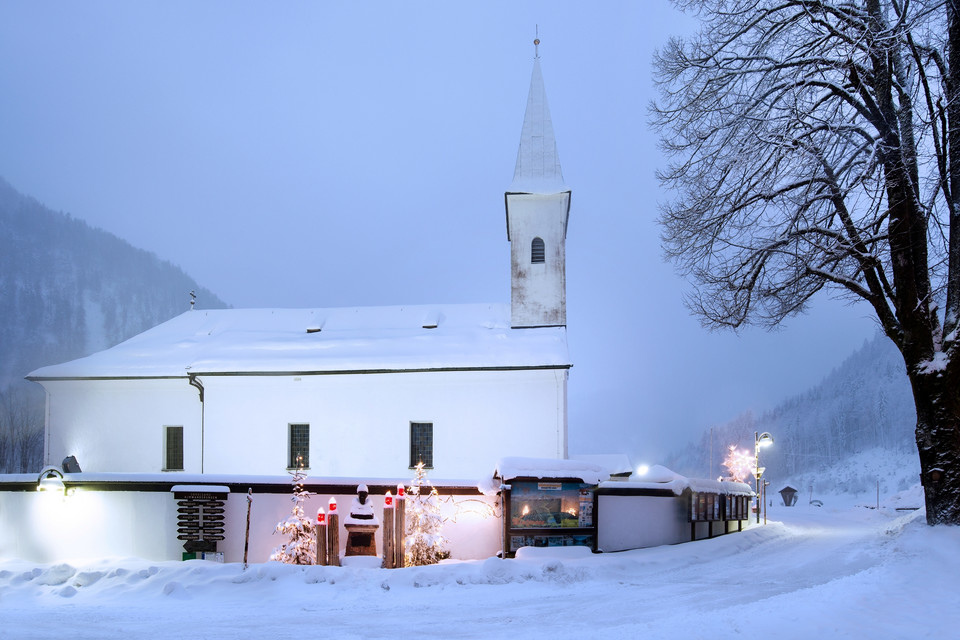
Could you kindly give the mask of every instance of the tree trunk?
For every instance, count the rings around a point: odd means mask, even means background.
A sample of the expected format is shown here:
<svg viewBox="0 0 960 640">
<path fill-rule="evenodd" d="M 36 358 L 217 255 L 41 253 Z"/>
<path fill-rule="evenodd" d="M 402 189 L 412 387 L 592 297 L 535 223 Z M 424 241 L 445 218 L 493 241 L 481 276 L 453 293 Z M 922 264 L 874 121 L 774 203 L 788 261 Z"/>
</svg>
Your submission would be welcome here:
<svg viewBox="0 0 960 640">
<path fill-rule="evenodd" d="M 944 371 L 930 372 L 917 372 L 916 368 L 910 366 L 910 379 L 913 390 L 917 415 L 916 439 L 919 455 L 921 472 L 920 477 L 924 488 L 927 523 L 931 525 L 942 524 L 960 524 L 960 391 L 960 382 L 955 372 Z"/>
</svg>

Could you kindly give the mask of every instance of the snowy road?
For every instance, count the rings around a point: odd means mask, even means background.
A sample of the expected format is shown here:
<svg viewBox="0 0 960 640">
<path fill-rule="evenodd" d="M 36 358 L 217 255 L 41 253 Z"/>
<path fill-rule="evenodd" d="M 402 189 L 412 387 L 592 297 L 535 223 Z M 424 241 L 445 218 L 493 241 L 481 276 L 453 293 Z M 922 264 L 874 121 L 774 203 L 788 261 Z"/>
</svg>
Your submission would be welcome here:
<svg viewBox="0 0 960 640">
<path fill-rule="evenodd" d="M 391 638 L 414 635 L 424 638 L 720 638 L 746 636 L 786 638 L 949 638 L 960 628 L 960 528 L 928 528 L 917 514 L 850 506 L 838 509 L 805 507 L 771 509 L 771 524 L 720 538 L 682 545 L 596 556 L 483 561 L 390 571 L 374 569 L 256 565 L 244 572 L 239 566 L 197 562 L 157 563 L 135 560 L 44 566 L 0 561 L 0 639 L 225 638 L 306 637 Z"/>
</svg>

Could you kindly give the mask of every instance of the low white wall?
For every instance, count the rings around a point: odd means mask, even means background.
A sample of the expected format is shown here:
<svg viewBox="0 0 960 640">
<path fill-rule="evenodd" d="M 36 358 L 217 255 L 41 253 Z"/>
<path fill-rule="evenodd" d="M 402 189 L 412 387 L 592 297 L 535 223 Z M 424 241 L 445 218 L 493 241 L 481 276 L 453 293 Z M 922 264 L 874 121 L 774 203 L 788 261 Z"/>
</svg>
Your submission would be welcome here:
<svg viewBox="0 0 960 640">
<path fill-rule="evenodd" d="M 598 549 L 603 552 L 611 552 L 690 541 L 691 528 L 687 518 L 687 499 L 680 497 L 599 495 L 597 511 L 598 537 Z"/>
<path fill-rule="evenodd" d="M 160 561 L 181 559 L 183 551 L 182 541 L 177 540 L 177 502 L 171 492 L 87 491 L 80 489 L 66 498 L 59 493 L 30 491 L 0 491 L 0 558 L 15 558 L 44 563 L 131 556 Z M 496 496 L 441 496 L 441 512 L 445 519 L 443 534 L 448 538 L 452 558 L 479 559 L 495 555 L 501 548 L 502 516 Z M 273 533 L 278 522 L 287 518 L 293 504 L 289 494 L 254 494 L 251 512 L 249 562 L 266 562 L 283 539 Z M 226 538 L 217 545 L 227 562 L 242 562 L 247 509 L 245 493 L 230 493 L 226 503 Z M 305 513 L 315 518 L 318 507 L 327 510 L 330 495 L 313 495 L 307 501 Z M 354 494 L 335 496 L 342 510 L 347 511 Z M 382 517 L 383 496 L 371 496 L 378 517 Z M 347 542 L 341 516 L 341 552 Z M 379 529 L 376 537 L 378 552 L 382 552 L 382 537 Z"/>
</svg>

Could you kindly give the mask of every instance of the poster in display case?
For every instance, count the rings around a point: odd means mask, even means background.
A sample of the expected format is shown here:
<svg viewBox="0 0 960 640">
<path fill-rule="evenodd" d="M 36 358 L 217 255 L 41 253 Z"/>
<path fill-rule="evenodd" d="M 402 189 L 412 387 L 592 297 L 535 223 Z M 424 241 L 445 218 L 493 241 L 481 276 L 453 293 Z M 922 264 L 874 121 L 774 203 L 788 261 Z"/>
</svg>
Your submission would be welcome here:
<svg viewBox="0 0 960 640">
<path fill-rule="evenodd" d="M 521 547 L 594 546 L 595 538 L 594 505 L 594 486 L 578 482 L 550 480 L 511 480 L 509 495 L 509 517 L 507 528 L 508 553 L 513 553 Z"/>
</svg>

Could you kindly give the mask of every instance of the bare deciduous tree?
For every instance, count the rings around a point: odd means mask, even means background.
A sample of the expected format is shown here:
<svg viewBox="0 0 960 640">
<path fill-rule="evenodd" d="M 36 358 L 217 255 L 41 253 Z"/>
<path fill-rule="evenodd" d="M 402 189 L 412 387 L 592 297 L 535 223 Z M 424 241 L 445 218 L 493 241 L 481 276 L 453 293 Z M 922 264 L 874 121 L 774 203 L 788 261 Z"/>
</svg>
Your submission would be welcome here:
<svg viewBox="0 0 960 640">
<path fill-rule="evenodd" d="M 917 410 L 916 435 L 929 524 L 960 523 L 960 361 L 957 344 L 960 308 L 960 0 L 674 0 L 680 8 L 699 14 L 702 29 L 693 38 L 672 40 L 654 59 L 660 98 L 651 111 L 671 164 L 660 172 L 661 183 L 675 195 L 661 210 L 664 250 L 696 285 L 687 301 L 707 326 L 736 328 L 748 323 L 772 326 L 801 311 L 820 290 L 827 289 L 868 302 L 882 328 L 904 356 Z"/>
<path fill-rule="evenodd" d="M 0 390 L 0 473 L 33 473 L 39 471 L 42 463 L 42 454 L 44 433 L 43 424 L 42 405 L 35 404 L 22 386 L 14 385 Z"/>
</svg>

